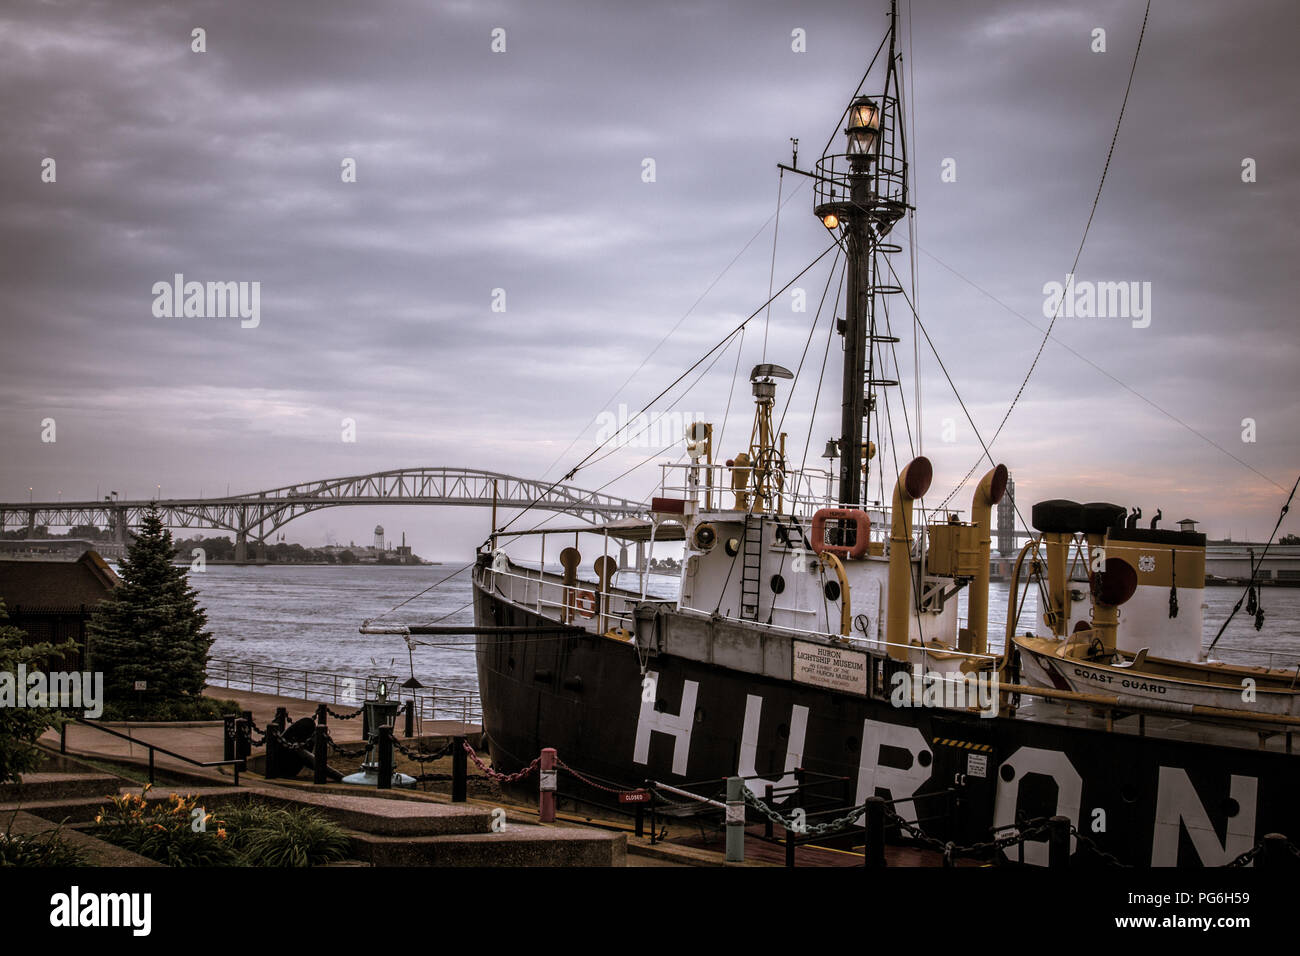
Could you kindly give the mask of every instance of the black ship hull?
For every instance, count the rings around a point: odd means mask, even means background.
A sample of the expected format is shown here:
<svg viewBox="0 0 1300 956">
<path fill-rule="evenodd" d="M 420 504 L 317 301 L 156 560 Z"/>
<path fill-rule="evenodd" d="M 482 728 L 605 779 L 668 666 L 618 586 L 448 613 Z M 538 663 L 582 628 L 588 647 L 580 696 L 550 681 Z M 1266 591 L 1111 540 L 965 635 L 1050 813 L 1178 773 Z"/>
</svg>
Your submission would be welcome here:
<svg viewBox="0 0 1300 956">
<path fill-rule="evenodd" d="M 875 793 L 896 801 L 896 811 L 938 838 L 968 845 L 989 840 L 993 828 L 1056 814 L 1066 815 L 1099 849 L 1135 866 L 1221 866 L 1249 850 L 1270 832 L 1300 837 L 1300 779 L 1295 756 L 1282 752 L 1094 729 L 1020 717 L 982 717 L 977 713 L 921 707 L 900 709 L 883 700 L 785 681 L 662 653 L 650 659 L 646 671 L 656 676 L 652 702 L 643 702 L 644 680 L 636 648 L 625 643 L 575 629 L 571 634 L 489 636 L 479 640 L 477 662 L 484 721 L 494 761 L 508 772 L 526 765 L 545 747 L 556 747 L 561 760 L 578 770 L 631 787 L 650 779 L 671 784 L 761 773 L 777 784 L 793 761 L 807 771 L 850 778 L 855 803 Z M 478 624 L 553 627 L 556 623 L 491 593 L 475 583 L 475 607 Z M 1046 844 L 1026 843 L 1024 862 L 1046 865 Z"/>
</svg>

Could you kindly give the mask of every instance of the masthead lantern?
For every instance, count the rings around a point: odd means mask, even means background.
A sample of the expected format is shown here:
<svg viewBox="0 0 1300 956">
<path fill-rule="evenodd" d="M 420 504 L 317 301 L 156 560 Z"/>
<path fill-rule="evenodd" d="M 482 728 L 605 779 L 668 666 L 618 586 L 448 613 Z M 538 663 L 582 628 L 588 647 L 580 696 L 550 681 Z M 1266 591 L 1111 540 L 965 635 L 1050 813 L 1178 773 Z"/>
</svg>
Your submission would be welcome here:
<svg viewBox="0 0 1300 956">
<path fill-rule="evenodd" d="M 878 140 L 880 125 L 880 109 L 873 100 L 865 96 L 857 96 L 849 107 L 848 124 L 845 131 L 848 137 L 848 154 L 851 159 L 869 159 L 873 157 Z"/>
</svg>

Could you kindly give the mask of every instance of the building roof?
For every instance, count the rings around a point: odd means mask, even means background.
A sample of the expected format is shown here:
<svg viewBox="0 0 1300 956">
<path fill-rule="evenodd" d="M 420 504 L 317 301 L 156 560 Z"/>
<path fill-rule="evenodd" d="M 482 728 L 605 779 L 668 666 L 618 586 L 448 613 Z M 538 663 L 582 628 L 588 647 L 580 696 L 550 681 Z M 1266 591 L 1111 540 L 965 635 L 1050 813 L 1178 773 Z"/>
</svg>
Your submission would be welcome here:
<svg viewBox="0 0 1300 956">
<path fill-rule="evenodd" d="M 76 561 L 32 561 L 0 559 L 0 598 L 10 612 L 16 607 L 75 608 L 81 605 L 93 606 L 108 596 L 121 580 L 96 551 L 84 552 Z"/>
</svg>

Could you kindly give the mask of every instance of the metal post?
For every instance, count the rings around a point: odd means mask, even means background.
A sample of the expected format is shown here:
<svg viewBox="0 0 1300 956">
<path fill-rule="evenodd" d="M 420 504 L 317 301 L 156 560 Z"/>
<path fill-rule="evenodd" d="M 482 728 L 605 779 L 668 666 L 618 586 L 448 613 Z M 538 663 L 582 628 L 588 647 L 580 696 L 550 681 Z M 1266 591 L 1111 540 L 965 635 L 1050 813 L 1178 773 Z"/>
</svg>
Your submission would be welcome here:
<svg viewBox="0 0 1300 956">
<path fill-rule="evenodd" d="M 278 770 L 280 746 L 279 728 L 273 720 L 267 724 L 265 731 L 265 757 L 264 778 L 268 780 L 278 778 Z"/>
<path fill-rule="evenodd" d="M 414 735 L 414 697 L 406 703 L 405 715 L 404 736 L 409 739 Z"/>
<path fill-rule="evenodd" d="M 790 868 L 795 868 L 795 833 L 790 829 L 786 827 L 785 834 L 785 867 Z"/>
<path fill-rule="evenodd" d="M 774 802 L 773 798 L 774 786 L 769 782 L 765 787 L 765 802 L 769 809 L 774 809 Z M 765 816 L 764 833 L 765 838 L 771 839 L 774 835 L 773 823 L 770 817 Z"/>
<path fill-rule="evenodd" d="M 456 735 L 453 739 L 453 765 L 452 802 L 458 803 L 467 801 L 467 754 L 465 748 L 465 737 Z"/>
<path fill-rule="evenodd" d="M 726 842 L 726 862 L 744 862 L 745 806 L 743 796 L 744 780 L 737 776 L 727 777 Z"/>
<path fill-rule="evenodd" d="M 231 760 L 235 759 L 235 743 L 237 715 L 223 715 L 224 726 L 223 737 L 223 760 Z"/>
<path fill-rule="evenodd" d="M 328 716 L 328 706 L 323 703 L 317 706 L 316 715 L 316 722 L 321 727 L 327 726 Z"/>
<path fill-rule="evenodd" d="M 540 757 L 539 778 L 539 823 L 555 823 L 557 775 L 556 764 L 557 751 L 553 748 L 542 748 Z"/>
<path fill-rule="evenodd" d="M 377 789 L 384 790 L 391 789 L 393 772 L 392 727 L 386 724 L 382 724 L 377 728 L 378 742 L 378 780 Z"/>
<path fill-rule="evenodd" d="M 252 715 L 251 711 L 244 711 L 242 716 L 237 722 L 236 759 L 247 760 L 251 753 L 251 731 Z"/>
<path fill-rule="evenodd" d="M 148 748 L 148 772 L 149 782 L 151 785 L 155 783 L 155 752 L 152 746 Z"/>
<path fill-rule="evenodd" d="M 1057 815 L 1049 819 L 1049 868 L 1066 868 L 1069 862 L 1070 819 L 1064 816 Z"/>
<path fill-rule="evenodd" d="M 288 722 L 288 717 L 287 708 L 283 707 L 277 707 L 273 721 L 280 730 L 284 730 Z"/>
<path fill-rule="evenodd" d="M 327 729 L 322 719 L 317 721 L 313 737 L 313 758 L 314 770 L 313 783 L 318 784 L 323 784 L 327 782 Z"/>
<path fill-rule="evenodd" d="M 886 867 L 885 848 L 885 821 L 886 801 L 880 796 L 872 796 L 866 799 L 865 839 L 864 854 L 866 867 L 870 869 Z"/>
<path fill-rule="evenodd" d="M 644 806 L 639 803 L 635 805 L 635 829 L 634 833 L 637 838 L 642 838 L 644 835 Z"/>
<path fill-rule="evenodd" d="M 67 751 L 66 746 L 66 733 L 67 723 L 65 722 L 60 727 L 60 753 L 66 755 Z"/>
</svg>

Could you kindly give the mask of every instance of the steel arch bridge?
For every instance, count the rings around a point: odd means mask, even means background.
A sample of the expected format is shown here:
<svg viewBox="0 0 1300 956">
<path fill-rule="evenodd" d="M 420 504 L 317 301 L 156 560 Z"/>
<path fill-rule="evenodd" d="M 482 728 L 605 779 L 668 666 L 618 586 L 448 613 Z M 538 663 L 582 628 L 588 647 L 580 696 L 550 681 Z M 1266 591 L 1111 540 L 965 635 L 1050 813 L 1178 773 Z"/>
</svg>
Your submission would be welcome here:
<svg viewBox="0 0 1300 956">
<path fill-rule="evenodd" d="M 380 472 L 364 475 L 312 481 L 234 496 L 179 499 L 119 500 L 110 496 L 103 501 L 0 503 L 0 530 L 85 525 L 112 528 L 118 543 L 125 543 L 128 529 L 141 523 L 145 513 L 156 507 L 164 525 L 170 528 L 216 528 L 235 532 L 237 559 L 245 559 L 249 538 L 263 547 L 267 538 L 293 519 L 324 508 L 359 505 L 422 505 L 491 507 L 562 512 L 594 524 L 599 519 L 648 518 L 649 504 L 562 484 L 473 469 L 450 467 L 421 467 Z"/>
</svg>

